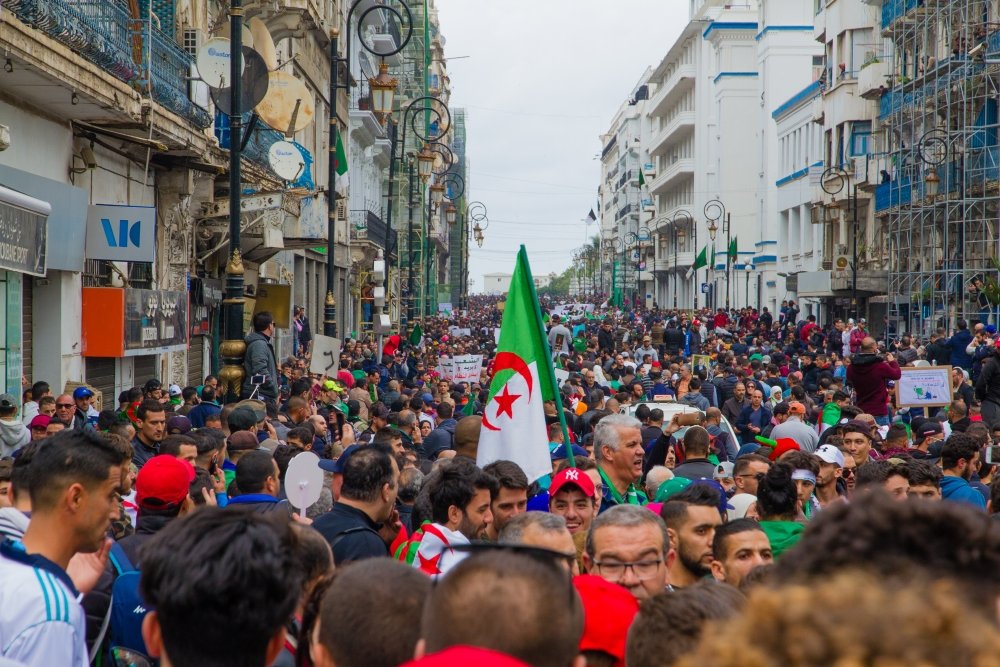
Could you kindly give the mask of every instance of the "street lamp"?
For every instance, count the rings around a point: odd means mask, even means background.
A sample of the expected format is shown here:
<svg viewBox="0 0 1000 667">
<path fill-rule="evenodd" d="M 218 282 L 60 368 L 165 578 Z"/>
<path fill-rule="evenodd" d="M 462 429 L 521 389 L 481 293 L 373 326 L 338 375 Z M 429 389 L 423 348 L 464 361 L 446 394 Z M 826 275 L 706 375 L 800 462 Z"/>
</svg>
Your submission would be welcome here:
<svg viewBox="0 0 1000 667">
<path fill-rule="evenodd" d="M 457 211 L 453 203 L 449 202 L 449 203 L 445 210 L 445 216 L 446 224 L 450 226 L 454 225 L 456 221 Z"/>
<path fill-rule="evenodd" d="M 935 169 L 932 168 L 927 170 L 925 177 L 925 193 L 932 203 L 933 203 L 937 196 L 939 191 L 940 182 L 940 178 L 937 174 Z"/>
<path fill-rule="evenodd" d="M 722 230 L 726 237 L 726 310 L 730 310 L 730 274 L 734 258 L 730 252 L 731 240 L 731 215 L 726 209 L 722 201 L 718 199 L 712 199 L 705 204 L 703 211 L 708 221 L 707 227 L 713 243 L 719 230 L 719 222 L 722 221 Z"/>
<path fill-rule="evenodd" d="M 479 223 L 476 223 L 473 229 L 474 238 L 478 246 L 478 247 L 482 248 L 484 240 L 484 236 L 483 232 L 484 230 Z"/>
<path fill-rule="evenodd" d="M 852 257 L 851 274 L 852 308 L 854 316 L 858 316 L 857 278 L 858 264 L 858 213 L 857 184 L 854 182 L 850 196 L 852 215 Z M 845 187 L 850 176 L 845 170 L 839 167 L 831 167 L 821 174 L 820 184 L 823 191 L 832 196 L 839 194 Z"/>
<path fill-rule="evenodd" d="M 745 306 L 749 308 L 749 282 L 751 273 L 754 271 L 755 267 L 753 264 L 748 263 L 744 265 L 745 273 Z"/>
<path fill-rule="evenodd" d="M 383 124 L 388 115 L 392 113 L 394 97 L 399 81 L 395 78 L 389 75 L 387 63 L 383 60 L 380 64 L 378 76 L 368 78 L 371 93 L 373 110 L 381 119 Z"/>
<path fill-rule="evenodd" d="M 678 284 L 679 280 L 678 253 L 678 237 L 685 238 L 685 233 L 679 233 L 679 226 L 681 222 L 686 221 L 691 225 L 695 234 L 694 243 L 697 244 L 696 233 L 696 229 L 693 224 L 693 218 L 689 212 L 683 208 L 674 213 L 670 220 L 671 227 L 673 232 L 672 237 L 674 248 L 673 282 L 674 286 L 673 294 L 674 308 L 678 308 Z"/>
<path fill-rule="evenodd" d="M 435 209 L 440 205 L 444 197 L 445 191 L 445 186 L 437 180 L 429 189 L 430 191 L 430 199 L 432 204 Z"/>
<path fill-rule="evenodd" d="M 355 11 L 365 0 L 354 0 L 346 16 L 346 48 L 341 58 L 339 44 L 340 29 L 337 25 L 332 31 L 329 54 L 331 76 L 330 81 L 329 98 L 331 107 L 330 122 L 328 181 L 327 269 L 326 273 L 327 291 L 324 310 L 324 335 L 336 337 L 336 301 L 334 295 L 334 286 L 336 282 L 335 251 L 335 233 L 337 202 L 340 198 L 337 186 L 338 171 L 336 134 L 342 113 L 338 108 L 338 90 L 348 90 L 351 86 L 351 72 L 350 65 L 352 30 L 352 17 Z M 369 79 L 372 93 L 372 102 L 375 113 L 381 115 L 383 120 L 391 113 L 397 81 L 389 75 L 384 58 L 398 54 L 407 46 L 413 34 L 413 16 L 406 2 L 401 0 L 399 10 L 391 2 L 372 4 L 358 15 L 356 31 L 362 48 L 369 53 L 382 59 L 378 76 Z M 391 15 L 407 29 L 397 44 L 387 51 L 377 51 L 366 43 L 363 31 L 366 17 L 374 11 Z M 234 36 L 242 34 L 234 22 L 232 32 Z M 238 88 L 234 87 L 232 96 L 234 100 L 239 98 Z M 239 132 L 232 135 L 234 144 L 239 142 Z M 239 123 L 239 115 L 235 114 L 234 122 Z M 233 77 L 234 86 L 238 83 L 238 78 Z M 388 271 L 386 271 L 386 285 L 388 285 Z M 233 2 L 234 11 L 238 4 Z"/>
<path fill-rule="evenodd" d="M 429 145 L 425 143 L 419 154 L 416 157 L 418 164 L 418 175 L 425 184 L 429 179 L 433 170 L 434 163 L 437 158 L 435 153 L 431 151 Z"/>
</svg>

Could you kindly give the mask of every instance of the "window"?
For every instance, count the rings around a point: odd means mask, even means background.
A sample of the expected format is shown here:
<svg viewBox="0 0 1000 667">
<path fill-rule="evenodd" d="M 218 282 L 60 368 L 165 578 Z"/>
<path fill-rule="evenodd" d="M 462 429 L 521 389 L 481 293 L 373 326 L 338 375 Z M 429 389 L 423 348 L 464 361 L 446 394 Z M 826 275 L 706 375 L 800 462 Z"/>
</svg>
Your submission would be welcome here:
<svg viewBox="0 0 1000 667">
<path fill-rule="evenodd" d="M 860 156 L 870 154 L 872 147 L 871 121 L 857 121 L 852 124 L 850 151 L 850 156 Z"/>
<path fill-rule="evenodd" d="M 183 32 L 183 49 L 190 55 L 194 56 L 197 54 L 197 50 L 199 46 L 198 32 L 196 29 L 186 28 Z"/>
</svg>

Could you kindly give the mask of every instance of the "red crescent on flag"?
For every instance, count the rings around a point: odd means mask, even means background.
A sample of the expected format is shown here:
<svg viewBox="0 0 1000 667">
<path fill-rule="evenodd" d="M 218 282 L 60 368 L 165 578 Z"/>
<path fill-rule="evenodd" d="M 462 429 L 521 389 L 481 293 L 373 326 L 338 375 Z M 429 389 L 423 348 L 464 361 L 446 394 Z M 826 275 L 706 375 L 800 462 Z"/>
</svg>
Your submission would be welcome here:
<svg viewBox="0 0 1000 667">
<path fill-rule="evenodd" d="M 518 355 L 512 352 L 498 352 L 493 364 L 494 368 L 494 375 L 505 369 L 511 369 L 517 374 L 524 378 L 528 388 L 528 399 L 530 402 L 533 389 L 533 378 L 526 362 Z M 482 423 L 489 430 L 498 431 L 501 429 L 491 423 L 485 410 Z"/>
</svg>

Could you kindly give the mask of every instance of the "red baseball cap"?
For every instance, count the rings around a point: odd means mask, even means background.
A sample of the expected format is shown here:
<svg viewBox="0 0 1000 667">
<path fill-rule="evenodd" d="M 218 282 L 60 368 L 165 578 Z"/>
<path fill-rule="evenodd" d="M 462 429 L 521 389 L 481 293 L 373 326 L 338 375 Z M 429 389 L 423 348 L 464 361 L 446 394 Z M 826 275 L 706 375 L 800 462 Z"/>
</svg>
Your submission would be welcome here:
<svg viewBox="0 0 1000 667">
<path fill-rule="evenodd" d="M 467 646 L 455 646 L 410 662 L 404 663 L 403 667 L 466 667 L 471 664 L 480 667 L 529 667 L 528 664 L 507 655 L 489 649 Z"/>
<path fill-rule="evenodd" d="M 136 501 L 139 506 L 151 509 L 165 509 L 177 506 L 187 497 L 191 483 L 195 478 L 194 468 L 188 463 L 169 455 L 158 455 L 146 462 L 139 471 L 136 480 Z"/>
<path fill-rule="evenodd" d="M 626 641 L 628 631 L 639 608 L 638 600 L 625 588 L 594 575 L 578 575 L 572 580 L 581 598 L 584 610 L 584 630 L 579 647 L 580 651 L 593 650 L 601 651 L 616 658 L 615 667 L 625 667 Z"/>
<path fill-rule="evenodd" d="M 43 414 L 39 414 L 32 418 L 29 424 L 29 429 L 46 429 L 51 421 L 51 417 Z"/>
<path fill-rule="evenodd" d="M 771 461 L 776 461 L 784 454 L 790 451 L 797 450 L 801 450 L 801 448 L 795 440 L 791 438 L 778 438 L 776 441 L 777 444 L 774 448 L 769 456 Z"/>
<path fill-rule="evenodd" d="M 578 487 L 587 497 L 594 498 L 596 494 L 595 486 L 591 478 L 584 471 L 577 468 L 566 468 L 555 475 L 550 485 L 549 492 L 549 497 L 552 498 L 567 484 L 574 485 Z"/>
</svg>

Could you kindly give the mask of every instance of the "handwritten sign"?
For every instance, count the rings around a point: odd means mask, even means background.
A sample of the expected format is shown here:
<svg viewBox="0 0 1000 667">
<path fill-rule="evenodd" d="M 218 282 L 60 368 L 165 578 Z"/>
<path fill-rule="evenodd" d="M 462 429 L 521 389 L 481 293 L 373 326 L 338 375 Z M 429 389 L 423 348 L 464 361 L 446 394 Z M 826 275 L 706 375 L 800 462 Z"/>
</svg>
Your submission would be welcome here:
<svg viewBox="0 0 1000 667">
<path fill-rule="evenodd" d="M 331 377 L 335 377 L 339 369 L 339 358 L 341 347 L 341 340 L 336 338 L 318 334 L 313 334 L 313 350 L 310 365 L 310 372 Z"/>
<path fill-rule="evenodd" d="M 901 407 L 929 407 L 948 406 L 952 400 L 951 366 L 929 366 L 925 367 L 901 367 L 901 377 L 896 382 L 896 397 L 897 405 Z"/>
</svg>

